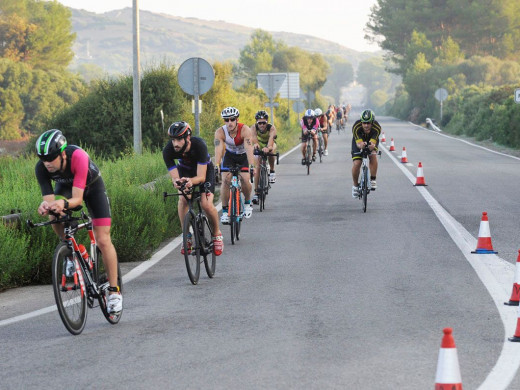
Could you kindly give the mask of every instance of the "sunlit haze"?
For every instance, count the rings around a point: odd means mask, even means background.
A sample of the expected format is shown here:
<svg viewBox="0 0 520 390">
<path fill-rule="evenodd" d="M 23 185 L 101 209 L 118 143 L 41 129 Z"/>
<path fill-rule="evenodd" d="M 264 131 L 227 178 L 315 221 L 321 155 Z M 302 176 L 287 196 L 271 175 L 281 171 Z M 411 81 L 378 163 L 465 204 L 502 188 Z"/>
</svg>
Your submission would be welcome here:
<svg viewBox="0 0 520 390">
<path fill-rule="evenodd" d="M 338 43 L 348 48 L 360 51 L 378 51 L 379 47 L 366 41 L 364 29 L 369 17 L 371 8 L 378 0 L 330 0 L 324 3 L 308 0 L 265 0 L 261 2 L 246 0 L 226 0 L 219 2 L 208 0 L 173 2 L 165 0 L 140 0 L 138 3 L 139 9 L 181 17 L 193 17 L 206 20 L 220 20 L 253 28 L 261 28 L 268 31 L 282 31 L 310 35 Z M 69 7 L 100 13 L 132 6 L 133 0 L 59 0 L 59 3 Z"/>
</svg>

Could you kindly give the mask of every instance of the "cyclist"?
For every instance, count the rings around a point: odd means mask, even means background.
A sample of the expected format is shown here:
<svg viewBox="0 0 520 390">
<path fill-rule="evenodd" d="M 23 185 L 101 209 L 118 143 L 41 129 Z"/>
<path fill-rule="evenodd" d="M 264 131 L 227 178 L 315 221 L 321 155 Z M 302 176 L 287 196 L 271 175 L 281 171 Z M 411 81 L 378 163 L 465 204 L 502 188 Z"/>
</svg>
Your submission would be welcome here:
<svg viewBox="0 0 520 390">
<path fill-rule="evenodd" d="M 122 311 L 123 299 L 118 282 L 118 262 L 116 250 L 111 240 L 110 230 L 111 224 L 111 214 L 109 202 L 106 192 L 105 185 L 98 168 L 83 149 L 75 145 L 68 145 L 65 137 L 60 130 L 53 129 L 44 132 L 36 141 L 36 151 L 39 158 L 35 168 L 35 174 L 38 181 L 43 199 L 38 209 L 39 215 L 48 215 L 50 211 L 60 214 L 67 209 L 72 209 L 81 205 L 84 201 L 92 218 L 93 228 L 97 243 L 102 254 L 104 265 L 107 270 L 110 287 L 107 308 L 110 313 L 117 313 Z M 64 229 L 62 225 L 55 224 L 51 226 L 60 238 L 64 239 Z M 49 219 L 55 219 L 52 215 Z"/>
<path fill-rule="evenodd" d="M 340 127 L 343 127 L 343 109 L 339 106 L 337 106 L 336 109 L 336 118 L 339 123 Z"/>
<path fill-rule="evenodd" d="M 260 149 L 265 153 L 276 153 L 276 129 L 274 125 L 268 122 L 269 116 L 266 111 L 260 110 L 255 115 L 256 123 L 251 126 L 253 145 L 254 149 Z M 255 175 L 254 180 L 255 194 L 253 197 L 253 203 L 258 205 L 258 197 L 257 192 L 259 176 L 260 171 L 259 166 L 260 157 L 255 155 Z M 270 170 L 269 179 L 269 183 L 276 183 L 275 163 L 275 159 L 272 155 L 268 157 Z"/>
<path fill-rule="evenodd" d="M 307 109 L 305 112 L 300 124 L 302 128 L 302 146 L 301 150 L 303 158 L 302 159 L 302 165 L 305 165 L 305 155 L 307 144 L 309 138 L 313 138 L 313 150 L 312 161 L 315 161 L 316 157 L 315 156 L 317 148 L 317 131 L 319 128 L 319 122 L 316 118 L 315 112 L 311 109 Z"/>
<path fill-rule="evenodd" d="M 335 109 L 334 105 L 329 105 L 326 115 L 328 120 L 328 132 L 330 135 L 333 126 L 335 115 Z"/>
<path fill-rule="evenodd" d="M 377 154 L 379 141 L 379 136 L 381 132 L 381 125 L 375 120 L 375 116 L 372 110 L 367 109 L 362 112 L 360 119 L 355 122 L 352 128 L 353 137 L 352 138 L 352 158 L 353 162 L 352 173 L 353 182 L 352 193 L 353 198 L 358 197 L 358 181 L 362 159 L 360 154 L 363 148 L 368 145 L 370 152 L 369 159 L 370 179 L 371 189 L 375 191 L 377 187 L 376 178 L 378 166 Z"/>
<path fill-rule="evenodd" d="M 201 138 L 192 136 L 190 127 L 188 123 L 183 121 L 179 121 L 171 124 L 168 130 L 168 135 L 171 141 L 167 143 L 163 150 L 163 158 L 175 188 L 180 189 L 181 185 L 185 184 L 187 188 L 198 186 L 203 190 L 204 186 L 208 183 L 209 194 L 201 196 L 201 205 L 208 218 L 213 234 L 213 251 L 216 256 L 221 256 L 223 249 L 223 239 L 218 220 L 218 213 L 213 203 L 215 187 L 215 171 L 205 141 Z M 189 208 L 188 204 L 185 198 L 180 195 L 178 203 L 178 213 L 182 229 L 184 218 Z M 190 235 L 187 237 L 189 249 L 192 244 Z M 181 246 L 181 253 L 184 254 L 184 246 Z"/>
<path fill-rule="evenodd" d="M 229 197 L 229 193 L 228 189 L 231 181 L 231 174 L 228 168 L 239 163 L 241 167 L 240 177 L 241 175 L 242 190 L 244 194 L 244 216 L 249 219 L 252 214 L 251 197 L 252 187 L 250 181 L 250 169 L 254 171 L 254 158 L 252 138 L 252 131 L 247 125 L 238 122 L 239 110 L 234 107 L 227 107 L 222 110 L 221 115 L 225 124 L 217 129 L 215 133 L 215 162 L 218 168 L 223 172 L 227 172 L 222 181 L 221 189 L 221 193 L 223 209 L 221 220 L 222 224 L 229 224 L 228 205 Z"/>
<path fill-rule="evenodd" d="M 328 156 L 328 148 L 327 150 L 328 144 L 328 120 L 325 114 L 323 114 L 322 110 L 319 108 L 314 109 L 318 122 L 319 121 L 320 130 L 318 130 L 322 132 L 322 135 L 324 143 L 323 148 L 324 146 L 324 156 Z"/>
</svg>

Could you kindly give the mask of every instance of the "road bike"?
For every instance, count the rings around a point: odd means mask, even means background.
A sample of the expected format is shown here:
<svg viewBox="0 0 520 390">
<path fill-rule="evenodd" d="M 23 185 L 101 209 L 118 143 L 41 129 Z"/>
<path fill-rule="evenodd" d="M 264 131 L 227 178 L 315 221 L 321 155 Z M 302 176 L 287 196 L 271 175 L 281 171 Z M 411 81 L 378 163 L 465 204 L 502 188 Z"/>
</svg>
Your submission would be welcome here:
<svg viewBox="0 0 520 390">
<path fill-rule="evenodd" d="M 276 164 L 279 165 L 279 153 L 274 154 L 270 153 L 266 153 L 259 149 L 255 149 L 254 154 L 260 157 L 259 169 L 260 169 L 258 181 L 257 193 L 258 197 L 259 206 L 261 213 L 265 207 L 265 200 L 267 195 L 270 188 L 269 178 L 268 159 L 269 156 L 276 157 Z"/>
<path fill-rule="evenodd" d="M 244 202 L 242 193 L 240 173 L 243 168 L 239 165 L 235 165 L 228 168 L 231 175 L 229 190 L 228 212 L 232 246 L 240 239 L 241 222 L 244 217 Z M 253 180 L 253 173 L 250 168 L 250 179 Z"/>
<path fill-rule="evenodd" d="M 64 227 L 64 238 L 57 246 L 53 255 L 52 268 L 52 282 L 55 299 L 60 317 L 67 330 L 74 335 L 79 335 L 85 327 L 87 316 L 87 306 L 92 309 L 97 301 L 102 312 L 109 323 L 117 325 L 122 315 L 122 311 L 115 313 L 109 312 L 107 305 L 110 286 L 100 250 L 97 245 L 92 225 L 92 219 L 82 211 L 80 216 L 73 216 L 73 211 L 81 211 L 82 205 L 70 210 L 64 210 L 62 215 L 50 212 L 56 219 L 36 224 L 27 219 L 27 225 L 31 228 L 45 226 L 62 223 Z M 87 252 L 85 247 L 76 241 L 75 234 L 82 229 L 86 229 L 90 240 L 90 252 Z M 117 268 L 118 276 L 117 280 L 121 293 L 123 290 L 122 279 L 119 262 Z"/>
<path fill-rule="evenodd" d="M 362 207 L 364 212 L 366 212 L 367 206 L 368 195 L 372 189 L 371 190 L 371 185 L 369 169 L 369 156 L 371 153 L 367 144 L 362 151 L 358 153 L 362 158 L 362 163 L 361 170 L 358 182 L 358 198 L 362 200 Z M 381 156 L 381 151 L 378 151 L 377 155 Z"/>
<path fill-rule="evenodd" d="M 208 277 L 213 278 L 216 267 L 216 256 L 213 249 L 213 233 L 210 223 L 201 206 L 201 196 L 211 194 L 209 188 L 211 183 L 205 183 L 203 191 L 190 189 L 186 188 L 185 181 L 181 186 L 178 193 L 171 193 L 163 192 L 163 200 L 166 201 L 166 198 L 172 196 L 183 196 L 186 200 L 189 208 L 183 220 L 183 244 L 185 262 L 189 279 L 193 285 L 197 285 L 200 274 L 200 265 L 203 260 Z"/>
<path fill-rule="evenodd" d="M 323 137 L 322 130 L 319 130 L 318 133 L 318 151 L 320 164 L 322 162 L 322 158 L 324 154 L 324 142 Z"/>
<path fill-rule="evenodd" d="M 313 142 L 312 134 L 311 136 L 310 133 L 307 137 L 305 153 L 305 157 L 303 160 L 303 165 L 306 166 L 307 171 L 307 175 L 311 174 L 310 173 L 310 166 L 312 163 L 312 147 L 311 142 Z M 303 137 L 300 137 L 303 143 Z"/>
</svg>

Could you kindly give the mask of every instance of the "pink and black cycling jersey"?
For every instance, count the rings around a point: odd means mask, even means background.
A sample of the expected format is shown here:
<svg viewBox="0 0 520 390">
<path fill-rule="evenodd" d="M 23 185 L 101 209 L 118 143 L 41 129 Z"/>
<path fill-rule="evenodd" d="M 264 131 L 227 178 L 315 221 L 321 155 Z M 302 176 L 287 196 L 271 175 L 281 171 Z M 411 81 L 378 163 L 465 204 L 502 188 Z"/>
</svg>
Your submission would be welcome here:
<svg viewBox="0 0 520 390">
<path fill-rule="evenodd" d="M 84 190 L 83 199 L 93 220 L 93 226 L 110 226 L 111 222 L 111 216 L 109 203 L 104 184 L 99 169 L 90 159 L 87 153 L 79 147 L 74 145 L 70 145 L 65 148 L 65 152 L 67 157 L 64 161 L 64 170 L 51 173 L 45 167 L 43 161 L 38 161 L 35 168 L 35 173 L 43 196 L 54 194 L 67 199 L 72 198 L 72 186 Z M 52 181 L 55 184 L 53 189 Z"/>
<path fill-rule="evenodd" d="M 306 120 L 302 118 L 300 122 L 301 127 L 303 131 L 306 130 L 317 130 L 320 126 L 319 127 L 319 122 L 316 117 L 311 124 L 310 126 L 307 121 L 308 120 Z"/>
</svg>

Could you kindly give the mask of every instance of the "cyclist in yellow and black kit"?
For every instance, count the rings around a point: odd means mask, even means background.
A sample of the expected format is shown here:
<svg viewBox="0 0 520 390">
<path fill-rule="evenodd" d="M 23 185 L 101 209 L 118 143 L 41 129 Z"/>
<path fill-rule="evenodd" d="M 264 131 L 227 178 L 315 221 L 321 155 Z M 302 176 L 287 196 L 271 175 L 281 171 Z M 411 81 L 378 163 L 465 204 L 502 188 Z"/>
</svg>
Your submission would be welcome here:
<svg viewBox="0 0 520 390">
<path fill-rule="evenodd" d="M 352 128 L 352 158 L 353 162 L 352 173 L 353 182 L 352 193 L 353 198 L 358 198 L 358 181 L 360 170 L 362 163 L 361 151 L 367 144 L 371 153 L 369 157 L 370 181 L 372 191 L 377 188 L 376 178 L 378 166 L 377 154 L 379 141 L 379 137 L 381 132 L 381 126 L 375 119 L 374 111 L 368 110 L 364 110 L 361 115 L 361 118 L 355 122 Z"/>
<path fill-rule="evenodd" d="M 261 150 L 266 153 L 276 154 L 276 129 L 274 125 L 268 122 L 269 116 L 266 111 L 260 110 L 255 115 L 256 123 L 251 126 L 253 147 Z M 258 199 L 257 190 L 260 171 L 259 166 L 259 156 L 255 156 L 255 167 L 254 184 L 255 194 L 253 198 L 253 203 L 258 205 Z M 269 155 L 268 160 L 270 169 L 269 180 L 271 184 L 276 182 L 275 163 L 275 158 Z"/>
</svg>

